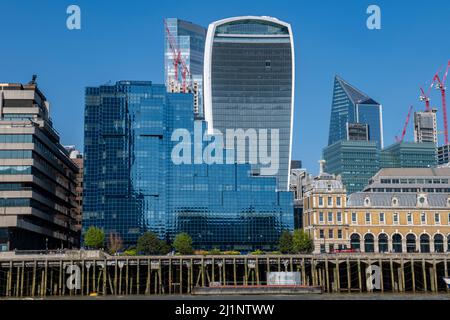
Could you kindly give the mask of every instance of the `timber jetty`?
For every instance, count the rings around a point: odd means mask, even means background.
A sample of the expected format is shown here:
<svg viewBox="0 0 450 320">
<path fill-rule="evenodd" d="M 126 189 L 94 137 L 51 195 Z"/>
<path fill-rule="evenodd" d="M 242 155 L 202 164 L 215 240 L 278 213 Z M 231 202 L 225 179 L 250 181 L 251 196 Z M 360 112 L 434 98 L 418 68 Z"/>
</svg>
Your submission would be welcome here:
<svg viewBox="0 0 450 320">
<path fill-rule="evenodd" d="M 0 298 L 7 298 L 108 295 L 169 295 L 194 294 L 213 286 L 229 287 L 239 295 L 240 287 L 267 288 L 267 272 L 300 272 L 301 286 L 319 288 L 323 293 L 402 292 L 449 292 L 443 278 L 448 276 L 450 255 L 445 253 L 404 253 L 400 254 L 388 253 L 346 253 L 307 255 L 267 255 L 155 256 L 112 256 L 96 251 L 66 251 L 46 254 L 38 253 L 0 253 Z"/>
</svg>

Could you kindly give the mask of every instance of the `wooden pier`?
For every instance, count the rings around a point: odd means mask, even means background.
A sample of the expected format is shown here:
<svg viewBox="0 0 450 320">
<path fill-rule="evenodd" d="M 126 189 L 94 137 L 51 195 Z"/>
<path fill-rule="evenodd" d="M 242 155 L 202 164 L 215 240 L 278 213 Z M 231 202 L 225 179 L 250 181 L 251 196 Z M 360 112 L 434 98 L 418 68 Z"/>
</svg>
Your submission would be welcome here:
<svg viewBox="0 0 450 320">
<path fill-rule="evenodd" d="M 371 254 L 340 253 L 336 254 L 304 255 L 188 256 L 151 256 L 115 257 L 51 256 L 53 255 L 0 257 L 0 298 L 40 297 L 106 295 L 164 295 L 191 294 L 194 288 L 207 287 L 211 285 L 232 286 L 262 286 L 266 284 L 266 273 L 272 271 L 296 271 L 301 273 L 302 285 L 321 287 L 323 292 L 333 293 L 346 292 L 397 292 L 426 293 L 449 292 L 442 277 L 449 277 L 449 254 Z"/>
</svg>

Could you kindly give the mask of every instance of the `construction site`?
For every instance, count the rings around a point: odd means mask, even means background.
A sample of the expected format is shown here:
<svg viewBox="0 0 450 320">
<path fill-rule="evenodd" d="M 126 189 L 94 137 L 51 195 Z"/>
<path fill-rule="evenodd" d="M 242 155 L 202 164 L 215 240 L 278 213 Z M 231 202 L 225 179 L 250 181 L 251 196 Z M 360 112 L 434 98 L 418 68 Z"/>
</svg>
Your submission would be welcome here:
<svg viewBox="0 0 450 320">
<path fill-rule="evenodd" d="M 264 289 L 268 287 L 267 274 L 271 272 L 295 272 L 299 274 L 300 283 L 283 294 L 298 294 L 298 288 L 304 288 L 306 292 L 312 292 L 307 288 L 319 288 L 318 293 L 410 293 L 428 293 L 449 292 L 443 279 L 448 277 L 449 256 L 445 254 L 359 254 L 351 253 L 304 255 L 187 256 L 109 256 L 100 252 L 78 251 L 57 254 L 14 254 L 0 256 L 0 298 L 8 298 L 82 296 L 192 295 L 202 288 L 250 288 L 253 294 L 264 294 Z"/>
</svg>

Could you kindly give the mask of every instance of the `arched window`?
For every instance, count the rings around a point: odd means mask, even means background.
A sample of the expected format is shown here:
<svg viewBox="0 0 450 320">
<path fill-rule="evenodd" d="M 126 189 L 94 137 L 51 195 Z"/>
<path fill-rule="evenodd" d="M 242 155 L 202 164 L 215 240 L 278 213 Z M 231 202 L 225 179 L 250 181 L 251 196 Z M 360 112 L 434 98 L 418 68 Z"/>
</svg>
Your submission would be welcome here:
<svg viewBox="0 0 450 320">
<path fill-rule="evenodd" d="M 350 242 L 351 248 L 357 251 L 361 250 L 360 249 L 360 236 L 357 234 L 352 234 L 350 238 Z"/>
<path fill-rule="evenodd" d="M 379 249 L 378 247 L 379 252 L 388 252 L 388 236 L 385 234 L 383 233 L 378 236 L 378 243 Z"/>
<path fill-rule="evenodd" d="M 444 239 L 442 235 L 440 234 L 436 234 L 434 237 L 434 248 L 435 252 L 439 252 L 440 253 L 444 252 Z"/>
<path fill-rule="evenodd" d="M 447 239 L 447 252 L 450 252 L 450 234 L 448 234 Z"/>
<path fill-rule="evenodd" d="M 429 253 L 430 251 L 430 237 L 426 234 L 422 234 L 420 237 L 420 251 L 423 253 Z"/>
<path fill-rule="evenodd" d="M 402 252 L 402 236 L 399 234 L 395 234 L 392 236 L 393 252 L 400 253 Z"/>
<path fill-rule="evenodd" d="M 374 236 L 371 234 L 366 234 L 364 237 L 364 246 L 365 252 L 374 252 Z"/>
<path fill-rule="evenodd" d="M 407 251 L 408 253 L 415 252 L 416 252 L 416 236 L 413 234 L 408 234 L 406 237 L 406 245 Z"/>
</svg>

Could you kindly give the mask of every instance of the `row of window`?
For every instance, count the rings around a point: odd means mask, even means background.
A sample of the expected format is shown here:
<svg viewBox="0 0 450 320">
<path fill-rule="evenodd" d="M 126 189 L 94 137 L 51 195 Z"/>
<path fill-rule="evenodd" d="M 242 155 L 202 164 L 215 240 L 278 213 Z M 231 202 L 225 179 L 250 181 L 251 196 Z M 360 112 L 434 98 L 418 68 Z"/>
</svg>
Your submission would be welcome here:
<svg viewBox="0 0 450 320">
<path fill-rule="evenodd" d="M 384 184 L 447 184 L 449 183 L 449 179 L 442 179 L 436 178 L 432 179 L 431 178 L 427 179 L 381 179 L 381 183 Z"/>
<path fill-rule="evenodd" d="M 329 229 L 328 232 L 328 237 L 329 239 L 333 239 L 335 235 L 334 229 Z M 343 235 L 342 230 L 338 229 L 336 233 L 336 238 L 338 239 L 342 239 L 343 237 Z M 323 229 L 319 229 L 319 238 L 321 239 L 325 239 L 325 230 Z"/>
<path fill-rule="evenodd" d="M 333 197 L 329 196 L 328 198 L 327 196 L 327 205 L 328 207 L 332 207 L 333 205 Z M 319 206 L 320 207 L 324 206 L 324 198 L 323 196 L 319 196 L 318 198 Z M 341 206 L 341 197 L 336 197 L 336 206 Z"/>
<path fill-rule="evenodd" d="M 342 223 L 343 221 L 342 212 L 337 212 L 335 216 L 333 212 L 328 212 L 326 218 L 326 223 Z M 378 214 L 378 218 L 379 224 L 386 224 L 386 214 L 382 212 Z M 423 211 L 420 215 L 420 224 L 428 224 L 427 214 Z M 436 212 L 433 219 L 434 224 L 440 225 L 442 220 L 441 218 L 441 214 Z M 372 224 L 372 217 L 373 213 L 367 212 L 365 215 L 365 224 Z M 358 216 L 356 212 L 351 212 L 351 224 L 358 224 Z M 413 217 L 413 213 L 407 213 L 406 216 L 407 224 L 414 225 Z M 399 224 L 399 213 L 393 213 L 392 218 L 394 224 Z M 325 223 L 325 216 L 324 212 L 319 212 L 319 223 L 321 224 Z M 450 225 L 450 213 L 448 213 L 448 217 L 447 221 Z"/>
<path fill-rule="evenodd" d="M 365 224 L 372 224 L 372 213 L 368 212 L 365 215 Z M 381 224 L 385 224 L 386 222 L 386 217 L 385 213 L 379 213 L 378 216 L 380 225 Z M 438 224 L 437 225 L 441 224 L 441 214 L 439 213 L 435 213 L 434 216 L 434 224 Z M 424 211 L 420 215 L 420 223 L 423 224 L 427 224 L 427 215 Z M 413 214 L 411 213 L 407 213 L 406 216 L 407 224 L 413 225 Z M 394 212 L 392 216 L 393 222 L 393 224 L 399 224 L 399 213 Z M 357 224 L 357 214 L 356 212 L 352 212 L 352 216 L 351 221 L 352 224 Z M 448 222 L 450 225 L 450 213 L 448 213 Z"/>
</svg>

